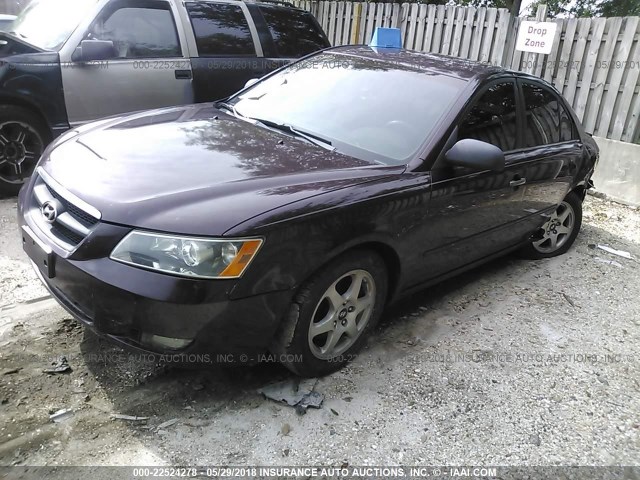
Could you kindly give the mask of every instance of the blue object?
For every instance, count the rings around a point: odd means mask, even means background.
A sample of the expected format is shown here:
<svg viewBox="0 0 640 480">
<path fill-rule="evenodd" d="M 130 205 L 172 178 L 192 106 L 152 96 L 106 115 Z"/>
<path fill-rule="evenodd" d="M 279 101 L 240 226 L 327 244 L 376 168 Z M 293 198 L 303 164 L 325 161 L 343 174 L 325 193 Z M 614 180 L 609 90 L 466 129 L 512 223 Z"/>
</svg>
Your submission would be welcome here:
<svg viewBox="0 0 640 480">
<path fill-rule="evenodd" d="M 371 42 L 369 44 L 370 47 L 395 48 L 402 48 L 402 42 L 401 33 L 400 29 L 396 28 L 385 28 L 379 27 L 375 29 Z"/>
</svg>

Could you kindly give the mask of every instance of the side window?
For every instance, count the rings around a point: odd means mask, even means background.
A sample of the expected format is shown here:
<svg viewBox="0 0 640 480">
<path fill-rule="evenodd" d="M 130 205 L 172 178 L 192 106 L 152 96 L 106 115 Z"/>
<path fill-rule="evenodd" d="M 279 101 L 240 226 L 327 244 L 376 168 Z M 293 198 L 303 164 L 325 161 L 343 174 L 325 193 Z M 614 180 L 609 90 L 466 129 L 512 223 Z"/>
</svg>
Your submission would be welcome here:
<svg viewBox="0 0 640 480">
<path fill-rule="evenodd" d="M 275 6 L 260 6 L 259 8 L 266 22 L 280 57 L 297 58 L 330 46 L 324 34 L 312 16 L 307 12 Z"/>
<path fill-rule="evenodd" d="M 560 136 L 559 141 L 562 142 L 578 139 L 578 135 L 577 130 L 574 124 L 572 117 L 562 103 L 560 101 L 559 105 L 560 115 Z"/>
<path fill-rule="evenodd" d="M 570 116 L 555 93 L 541 86 L 529 83 L 523 83 L 522 86 L 525 105 L 525 147 L 532 147 L 556 143 L 571 140 L 574 136 L 574 127 Z"/>
<path fill-rule="evenodd" d="M 492 144 L 506 151 L 512 150 L 516 147 L 517 135 L 517 127 L 515 82 L 505 82 L 492 85 L 479 98 L 463 120 L 459 128 L 459 139 L 471 138 Z"/>
<path fill-rule="evenodd" d="M 127 59 L 177 57 L 182 56 L 175 24 L 169 5 L 156 3 L 152 6 L 141 6 L 145 3 L 129 2 L 117 3 L 122 6 L 115 8 L 108 8 L 102 12 L 85 37 L 87 39 L 108 40 L 113 41 L 117 58 Z"/>
<path fill-rule="evenodd" d="M 236 5 L 217 3 L 203 3 L 187 3 L 186 6 L 190 16 L 196 39 L 199 55 L 203 57 L 212 56 L 256 56 L 254 43 L 246 17 L 241 7 Z"/>
</svg>

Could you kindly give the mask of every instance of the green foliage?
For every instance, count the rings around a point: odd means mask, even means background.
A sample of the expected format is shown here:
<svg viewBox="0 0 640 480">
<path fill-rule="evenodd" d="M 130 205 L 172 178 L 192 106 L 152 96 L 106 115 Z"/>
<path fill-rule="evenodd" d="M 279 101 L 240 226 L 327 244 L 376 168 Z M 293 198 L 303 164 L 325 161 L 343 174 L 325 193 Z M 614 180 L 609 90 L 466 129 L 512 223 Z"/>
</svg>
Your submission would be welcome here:
<svg viewBox="0 0 640 480">
<path fill-rule="evenodd" d="M 454 4 L 457 6 L 490 7 L 497 8 L 504 8 L 511 9 L 515 0 L 417 0 L 417 3 L 441 5 L 450 5 Z M 401 2 L 407 1 L 411 4 L 412 0 L 396 0 Z"/>
<path fill-rule="evenodd" d="M 538 5 L 542 4 L 546 4 L 548 9 L 547 14 L 549 18 L 562 17 L 592 17 L 596 16 L 609 17 L 640 16 L 640 0 L 538 0 L 531 5 L 528 14 L 531 16 L 535 16 Z M 505 8 L 511 10 L 514 4 L 514 0 L 396 0 L 403 1 L 440 5 L 449 5 L 453 4 L 463 6 Z"/>
<path fill-rule="evenodd" d="M 548 18 L 563 17 L 588 17 L 601 16 L 605 17 L 622 16 L 635 16 L 640 15 L 640 1 L 638 0 L 568 0 L 540 0 L 531 5 L 530 15 L 534 17 L 538 4 L 546 4 L 548 8 Z"/>
<path fill-rule="evenodd" d="M 483 7 L 506 8 L 510 10 L 512 8 L 514 1 L 512 0 L 469 0 L 465 3 L 470 6 Z"/>
<path fill-rule="evenodd" d="M 640 1 L 636 0 L 609 0 L 601 3 L 598 8 L 598 14 L 605 17 L 622 16 L 640 16 Z"/>
</svg>

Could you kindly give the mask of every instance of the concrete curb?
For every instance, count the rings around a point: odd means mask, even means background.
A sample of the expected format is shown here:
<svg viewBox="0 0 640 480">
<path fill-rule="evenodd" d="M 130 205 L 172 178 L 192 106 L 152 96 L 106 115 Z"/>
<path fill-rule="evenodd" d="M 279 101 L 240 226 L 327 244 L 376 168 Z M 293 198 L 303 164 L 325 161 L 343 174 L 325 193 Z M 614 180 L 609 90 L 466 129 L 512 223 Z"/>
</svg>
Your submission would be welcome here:
<svg viewBox="0 0 640 480">
<path fill-rule="evenodd" d="M 599 137 L 594 137 L 600 148 L 600 159 L 593 176 L 593 181 L 598 192 L 604 194 L 606 198 L 626 205 L 640 207 L 640 145 L 612 140 Z"/>
</svg>

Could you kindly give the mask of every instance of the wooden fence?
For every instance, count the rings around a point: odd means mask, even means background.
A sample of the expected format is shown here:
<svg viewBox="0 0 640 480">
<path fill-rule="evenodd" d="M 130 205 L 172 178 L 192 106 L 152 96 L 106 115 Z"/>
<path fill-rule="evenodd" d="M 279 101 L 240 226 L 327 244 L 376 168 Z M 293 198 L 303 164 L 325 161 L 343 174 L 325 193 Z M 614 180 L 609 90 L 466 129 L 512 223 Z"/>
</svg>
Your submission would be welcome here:
<svg viewBox="0 0 640 480">
<path fill-rule="evenodd" d="M 297 5 L 310 11 L 316 16 L 334 45 L 369 43 L 375 27 L 395 27 L 401 29 L 405 48 L 460 57 L 490 63 L 528 72 L 544 78 L 554 84 L 573 106 L 588 131 L 602 137 L 630 142 L 640 143 L 640 21 L 639 17 L 560 19 L 554 20 L 558 25 L 551 55 L 541 55 L 515 51 L 515 40 L 521 22 L 527 18 L 512 18 L 507 10 L 502 9 L 428 5 L 424 4 L 370 3 L 294 0 Z M 538 19 L 543 21 L 545 9 L 540 9 Z"/>
</svg>

